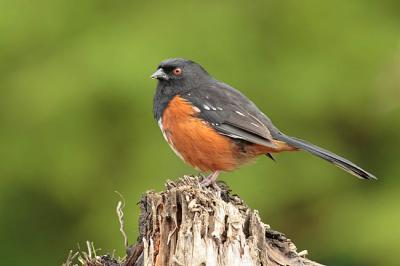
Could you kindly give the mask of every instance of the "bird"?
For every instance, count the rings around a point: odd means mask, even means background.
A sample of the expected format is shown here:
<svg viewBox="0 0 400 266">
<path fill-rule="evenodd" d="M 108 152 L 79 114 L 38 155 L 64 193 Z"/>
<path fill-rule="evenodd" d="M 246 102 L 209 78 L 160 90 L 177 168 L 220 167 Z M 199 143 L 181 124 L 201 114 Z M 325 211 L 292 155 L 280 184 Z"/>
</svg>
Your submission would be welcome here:
<svg viewBox="0 0 400 266">
<path fill-rule="evenodd" d="M 199 64 L 193 61 L 181 58 L 171 58 L 161 62 L 150 78 L 157 79 L 157 85 L 153 101 L 153 115 L 159 126 L 164 137 L 172 149 L 182 160 L 201 172 L 211 173 L 201 181 L 204 186 L 216 185 L 216 181 L 220 173 L 232 171 L 260 156 L 265 155 L 275 160 L 272 154 L 288 151 L 306 151 L 335 165 L 360 179 L 373 180 L 377 178 L 352 162 L 334 153 L 301 139 L 289 136 L 280 131 L 264 113 L 248 98 L 238 90 L 227 84 L 215 79 Z"/>
</svg>

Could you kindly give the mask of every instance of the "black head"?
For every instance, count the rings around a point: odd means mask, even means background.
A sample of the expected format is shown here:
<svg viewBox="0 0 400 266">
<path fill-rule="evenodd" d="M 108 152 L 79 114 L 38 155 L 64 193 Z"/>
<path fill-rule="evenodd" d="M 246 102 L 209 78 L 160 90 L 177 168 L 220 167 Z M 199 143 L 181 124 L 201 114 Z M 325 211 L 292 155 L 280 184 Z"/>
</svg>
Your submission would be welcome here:
<svg viewBox="0 0 400 266">
<path fill-rule="evenodd" d="M 165 83 L 165 85 L 171 85 L 175 84 L 180 85 L 194 85 L 197 83 L 210 78 L 207 72 L 198 64 L 192 61 L 180 58 L 173 58 L 162 61 L 158 67 L 156 72 L 152 74 L 152 78 L 157 80 L 161 83 Z"/>
<path fill-rule="evenodd" d="M 151 77 L 158 80 L 158 84 L 154 98 L 154 116 L 158 121 L 168 103 L 175 95 L 187 93 L 195 89 L 200 88 L 202 84 L 213 82 L 213 80 L 203 68 L 198 64 L 192 61 L 180 58 L 175 58 L 171 59 L 168 59 L 160 63 L 155 73 Z"/>
</svg>

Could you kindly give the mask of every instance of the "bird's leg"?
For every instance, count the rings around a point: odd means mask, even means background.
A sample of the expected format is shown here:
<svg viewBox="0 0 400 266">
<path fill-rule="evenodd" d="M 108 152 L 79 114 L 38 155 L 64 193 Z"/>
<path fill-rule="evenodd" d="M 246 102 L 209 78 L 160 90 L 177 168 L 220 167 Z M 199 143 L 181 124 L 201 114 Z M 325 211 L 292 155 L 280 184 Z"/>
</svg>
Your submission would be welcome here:
<svg viewBox="0 0 400 266">
<path fill-rule="evenodd" d="M 207 187 L 207 186 L 211 186 L 216 189 L 219 190 L 220 190 L 219 186 L 216 183 L 216 181 L 220 173 L 220 171 L 215 171 L 206 177 L 202 180 L 201 185 Z"/>
</svg>

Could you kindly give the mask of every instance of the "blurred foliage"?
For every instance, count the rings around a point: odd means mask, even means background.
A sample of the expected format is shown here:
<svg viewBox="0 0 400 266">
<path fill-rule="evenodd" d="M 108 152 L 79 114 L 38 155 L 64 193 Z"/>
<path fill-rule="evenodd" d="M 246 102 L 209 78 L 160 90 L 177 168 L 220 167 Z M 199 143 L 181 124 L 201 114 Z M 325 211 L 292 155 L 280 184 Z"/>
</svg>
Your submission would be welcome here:
<svg viewBox="0 0 400 266">
<path fill-rule="evenodd" d="M 124 249 L 115 212 L 118 191 L 127 198 L 126 216 L 127 230 L 131 242 L 136 241 L 138 208 L 136 204 L 143 192 L 149 189 L 162 190 L 165 179 L 196 172 L 178 159 L 165 142 L 152 116 L 152 99 L 156 83 L 148 78 L 161 60 L 170 57 L 185 57 L 199 62 L 216 77 L 240 89 L 258 104 L 282 131 L 326 147 L 358 163 L 379 177 L 378 182 L 363 182 L 332 166 L 305 153 L 291 153 L 277 156 L 277 164 L 261 157 L 258 162 L 221 177 L 253 208 L 259 210 L 264 220 L 274 228 L 286 233 L 302 249 L 308 249 L 313 259 L 328 265 L 397 265 L 400 255 L 397 251 L 400 240 L 400 166 L 399 162 L 400 128 L 400 2 L 393 0 L 371 1 L 358 0 L 346 1 L 201 1 L 68 1 L 64 0 L 10 1 L 0 0 L 0 247 L 3 265 L 60 265 L 70 250 L 91 240 L 106 253 L 117 247 L 117 254 L 124 255 Z"/>
</svg>

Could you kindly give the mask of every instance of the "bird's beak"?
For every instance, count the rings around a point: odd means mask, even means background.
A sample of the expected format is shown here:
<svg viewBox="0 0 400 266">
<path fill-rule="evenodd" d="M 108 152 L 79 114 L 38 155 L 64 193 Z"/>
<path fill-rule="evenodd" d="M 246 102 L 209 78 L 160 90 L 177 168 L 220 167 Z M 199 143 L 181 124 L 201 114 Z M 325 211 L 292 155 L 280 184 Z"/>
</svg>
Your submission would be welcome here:
<svg viewBox="0 0 400 266">
<path fill-rule="evenodd" d="M 152 80 L 153 79 L 157 79 L 168 80 L 169 78 L 167 74 L 166 74 L 162 68 L 158 68 L 156 72 L 151 75 Z"/>
</svg>

